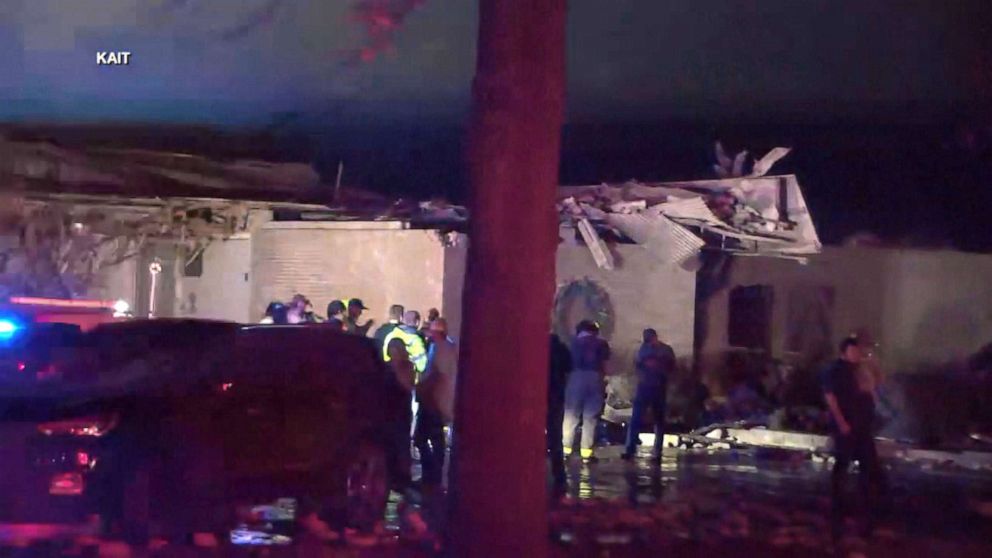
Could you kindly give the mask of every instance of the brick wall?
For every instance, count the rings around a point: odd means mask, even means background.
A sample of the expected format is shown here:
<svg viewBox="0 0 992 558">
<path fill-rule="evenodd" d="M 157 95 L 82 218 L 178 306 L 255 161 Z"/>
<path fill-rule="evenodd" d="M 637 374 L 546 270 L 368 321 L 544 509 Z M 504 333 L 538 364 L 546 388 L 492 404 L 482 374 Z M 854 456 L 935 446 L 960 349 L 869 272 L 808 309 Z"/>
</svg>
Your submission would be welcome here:
<svg viewBox="0 0 992 558">
<path fill-rule="evenodd" d="M 389 305 L 398 303 L 425 314 L 431 306 L 441 309 L 443 300 L 444 249 L 435 231 L 389 228 L 393 223 L 339 223 L 273 222 L 262 227 L 253 237 L 252 258 L 251 316 L 260 319 L 267 304 L 274 300 L 286 301 L 296 293 L 303 293 L 311 299 L 317 313 L 323 315 L 327 305 L 332 299 L 361 298 L 370 309 L 364 317 L 374 319 L 378 325 L 386 321 Z"/>
</svg>

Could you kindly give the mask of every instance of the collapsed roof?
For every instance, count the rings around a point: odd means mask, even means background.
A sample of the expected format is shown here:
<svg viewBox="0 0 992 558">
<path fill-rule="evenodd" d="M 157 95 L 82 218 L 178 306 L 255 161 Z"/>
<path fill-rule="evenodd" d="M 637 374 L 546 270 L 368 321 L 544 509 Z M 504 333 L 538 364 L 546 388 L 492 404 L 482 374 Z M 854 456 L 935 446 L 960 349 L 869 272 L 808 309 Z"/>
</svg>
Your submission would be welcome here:
<svg viewBox="0 0 992 558">
<path fill-rule="evenodd" d="M 133 213 L 132 222 L 148 223 L 150 215 L 208 213 L 225 216 L 212 224 L 231 232 L 232 219 L 242 220 L 247 209 L 263 205 L 290 220 L 401 220 L 422 227 L 460 228 L 469 218 L 466 208 L 437 200 L 421 202 L 404 199 L 391 199 L 360 189 L 323 184 L 311 166 L 301 163 L 273 163 L 250 159 L 214 159 L 182 153 L 90 145 L 82 141 L 65 145 L 42 141 L 13 141 L 0 136 L 0 190 L 19 198 L 22 206 L 53 204 L 89 213 Z M 580 235 L 601 267 L 612 268 L 612 258 L 603 241 L 615 240 L 643 244 L 664 260 L 683 263 L 703 249 L 717 249 L 736 254 L 802 258 L 820 251 L 821 246 L 796 176 L 763 176 L 788 150 L 779 147 L 755 163 L 752 175 L 698 181 L 607 184 L 559 188 L 558 209 L 566 240 Z M 259 203 L 236 204 L 231 200 L 254 200 Z"/>
<path fill-rule="evenodd" d="M 822 248 L 796 176 L 752 176 L 683 182 L 645 183 L 635 182 L 559 188 L 558 209 L 565 239 L 574 238 L 576 231 L 591 251 L 599 266 L 608 269 L 613 267 L 612 257 L 604 245 L 604 239 L 631 242 L 650 246 L 653 252 L 666 261 L 680 263 L 690 260 L 699 250 L 714 249 L 738 255 L 746 255 L 800 258 L 818 253 Z"/>
</svg>

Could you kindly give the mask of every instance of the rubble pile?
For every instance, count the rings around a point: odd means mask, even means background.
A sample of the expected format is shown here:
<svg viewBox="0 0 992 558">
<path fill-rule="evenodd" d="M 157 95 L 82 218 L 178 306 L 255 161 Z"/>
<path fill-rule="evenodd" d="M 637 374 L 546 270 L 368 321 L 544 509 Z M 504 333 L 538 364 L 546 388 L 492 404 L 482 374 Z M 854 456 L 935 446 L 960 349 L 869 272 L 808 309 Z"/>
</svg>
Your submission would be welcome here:
<svg viewBox="0 0 992 558">
<path fill-rule="evenodd" d="M 649 246 L 651 253 L 669 263 L 685 264 L 706 246 L 743 254 L 801 257 L 819 252 L 820 245 L 799 186 L 794 176 L 764 176 L 773 163 L 789 152 L 780 147 L 755 164 L 755 171 L 747 176 L 730 176 L 721 179 L 688 182 L 646 183 L 633 180 L 620 184 L 607 184 L 560 188 L 557 206 L 560 219 L 560 235 L 565 243 L 578 243 L 580 239 L 590 250 L 601 269 L 612 269 L 614 264 L 608 243 L 634 243 Z"/>
</svg>

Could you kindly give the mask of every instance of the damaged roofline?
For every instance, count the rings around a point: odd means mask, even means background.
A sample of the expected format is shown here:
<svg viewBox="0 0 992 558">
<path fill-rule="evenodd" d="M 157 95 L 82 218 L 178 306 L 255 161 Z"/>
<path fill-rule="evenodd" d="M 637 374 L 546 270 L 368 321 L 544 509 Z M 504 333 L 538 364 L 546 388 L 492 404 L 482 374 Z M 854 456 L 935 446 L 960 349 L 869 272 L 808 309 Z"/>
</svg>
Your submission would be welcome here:
<svg viewBox="0 0 992 558">
<path fill-rule="evenodd" d="M 580 227 L 583 238 L 601 269 L 613 268 L 610 258 L 604 258 L 601 234 L 617 235 L 651 247 L 655 255 L 668 262 L 683 263 L 702 249 L 723 251 L 731 254 L 798 259 L 817 254 L 822 248 L 802 192 L 795 175 L 735 177 L 694 181 L 607 184 L 559 187 L 558 210 L 564 227 Z M 697 239 L 698 245 L 676 233 L 681 229 Z"/>
</svg>

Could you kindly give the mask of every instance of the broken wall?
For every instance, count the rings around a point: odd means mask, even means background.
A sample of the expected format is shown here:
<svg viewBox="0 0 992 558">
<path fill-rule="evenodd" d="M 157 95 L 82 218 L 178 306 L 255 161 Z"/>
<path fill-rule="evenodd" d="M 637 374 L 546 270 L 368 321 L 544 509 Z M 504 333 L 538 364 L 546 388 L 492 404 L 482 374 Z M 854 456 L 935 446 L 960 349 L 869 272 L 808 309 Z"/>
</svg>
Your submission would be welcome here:
<svg viewBox="0 0 992 558">
<path fill-rule="evenodd" d="M 771 356 L 802 366 L 831 357 L 840 338 L 860 328 L 866 328 L 881 338 L 883 346 L 888 344 L 883 331 L 884 310 L 885 260 L 876 254 L 853 253 L 847 249 L 826 247 L 822 254 L 809 258 L 805 264 L 793 260 L 757 257 L 734 257 L 726 286 L 707 301 L 709 320 L 706 339 L 701 341 L 701 362 L 704 380 L 716 395 L 729 388 L 733 371 L 727 368 L 731 353 L 748 351 L 749 347 L 735 347 L 731 342 L 731 298 L 736 288 L 759 286 L 769 287 L 772 299 L 769 337 Z"/>
<path fill-rule="evenodd" d="M 730 295 L 735 286 L 768 285 L 774 292 L 773 317 L 771 323 L 772 355 L 788 356 L 795 345 L 789 339 L 802 332 L 796 330 L 794 316 L 803 312 L 795 306 L 803 303 L 802 290 L 823 289 L 833 292 L 830 314 L 833 347 L 844 336 L 864 327 L 875 336 L 888 369 L 898 373 L 924 372 L 929 367 L 966 358 L 992 340 L 992 283 L 986 279 L 992 275 L 992 256 L 945 251 L 899 250 L 839 247 L 826 247 L 821 255 L 811 257 L 805 265 L 789 260 L 741 257 L 735 258 L 727 287 L 709 300 L 711 327 L 702 352 L 707 359 L 732 348 L 728 334 Z"/>
<path fill-rule="evenodd" d="M 87 293 L 87 298 L 103 300 L 124 300 L 133 307 L 138 293 L 137 288 L 137 276 L 138 258 L 134 257 L 117 264 L 104 267 L 97 273 Z"/>
<path fill-rule="evenodd" d="M 194 318 L 231 321 L 243 323 L 252 322 L 251 307 L 251 240 L 248 234 L 225 239 L 217 239 L 208 244 L 199 257 L 198 265 L 184 266 L 180 279 L 181 285 L 176 294 L 177 316 Z"/>
<path fill-rule="evenodd" d="M 814 374 L 823 361 L 835 357 L 837 343 L 844 336 L 863 328 L 879 343 L 878 353 L 887 376 L 887 397 L 898 416 L 890 424 L 887 434 L 922 439 L 946 439 L 965 431 L 970 398 L 965 360 L 992 341 L 992 284 L 986 279 L 992 275 L 992 256 L 945 251 L 903 250 L 871 248 L 826 247 L 821 255 L 810 258 L 807 265 L 780 259 L 735 257 L 727 286 L 707 302 L 711 323 L 700 355 L 703 373 L 713 392 L 718 394 L 729 385 L 728 355 L 747 351 L 731 345 L 728 334 L 731 292 L 737 287 L 760 285 L 769 286 L 773 293 L 771 329 L 771 357 L 796 365 L 797 372 L 811 375 L 812 400 L 820 401 Z M 822 329 L 816 320 L 796 319 L 809 316 L 811 293 L 830 292 L 825 314 L 831 339 L 825 356 L 812 345 L 794 340 L 811 340 L 809 329 Z"/>
</svg>

